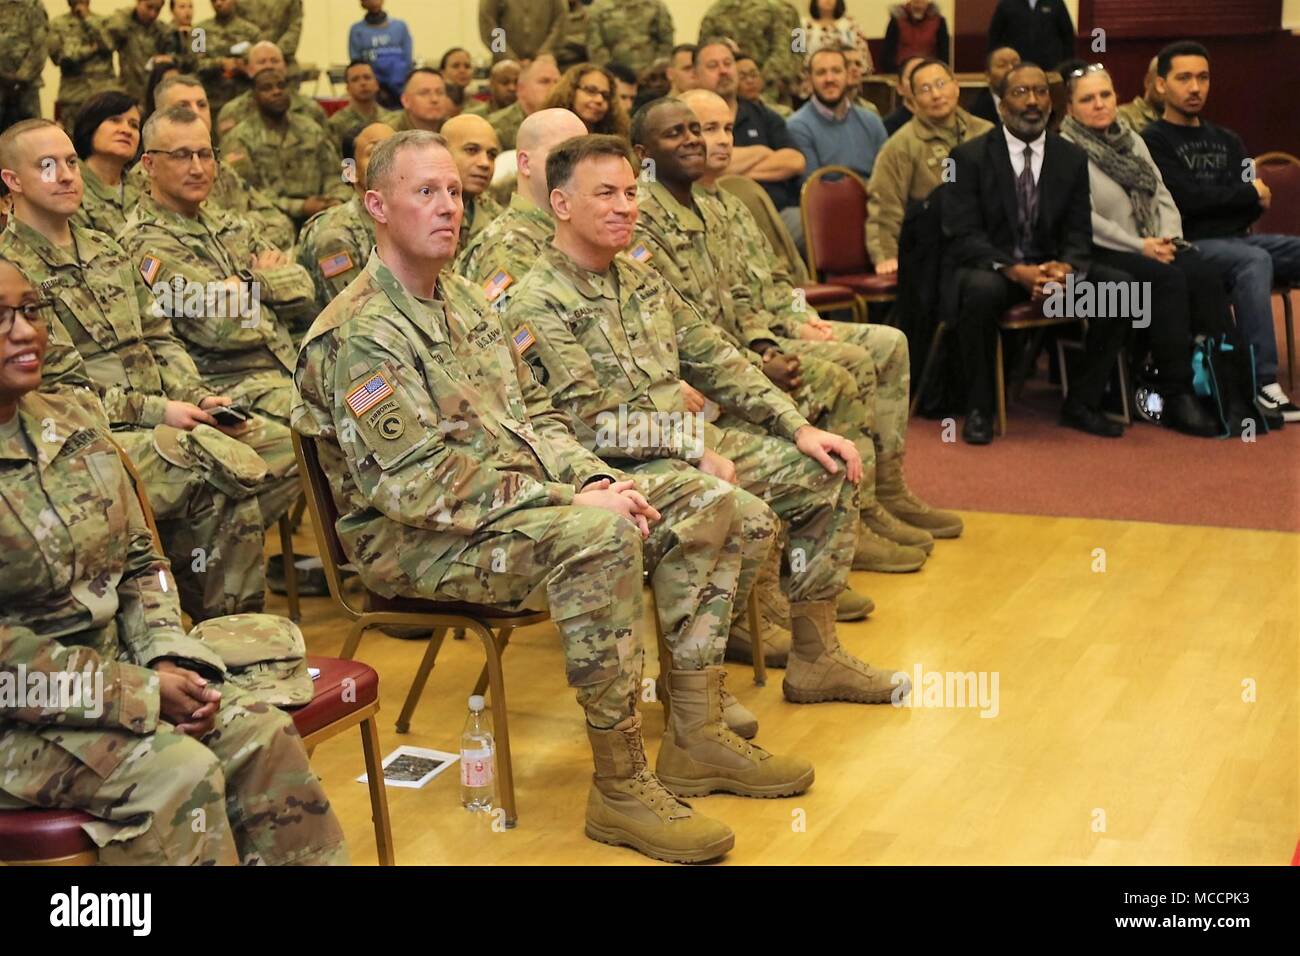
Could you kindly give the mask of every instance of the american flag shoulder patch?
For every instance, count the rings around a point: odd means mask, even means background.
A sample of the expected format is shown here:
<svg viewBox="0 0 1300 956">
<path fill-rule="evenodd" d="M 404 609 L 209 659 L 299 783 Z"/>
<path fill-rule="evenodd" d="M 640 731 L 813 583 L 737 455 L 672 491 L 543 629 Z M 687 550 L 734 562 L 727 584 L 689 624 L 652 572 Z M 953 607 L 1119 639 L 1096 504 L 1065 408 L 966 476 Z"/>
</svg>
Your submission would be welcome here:
<svg viewBox="0 0 1300 956">
<path fill-rule="evenodd" d="M 147 285 L 152 285 L 161 267 L 162 263 L 160 259 L 151 255 L 145 255 L 140 262 L 139 270 L 142 277 Z"/>
<path fill-rule="evenodd" d="M 380 371 L 374 374 L 353 388 L 346 396 L 345 403 L 354 415 L 360 416 L 375 405 L 394 394 L 394 390 Z"/>
<path fill-rule="evenodd" d="M 483 289 L 489 302 L 493 302 L 514 282 L 513 278 L 507 270 L 502 268 L 495 271 L 483 284 Z"/>
<path fill-rule="evenodd" d="M 648 261 L 653 255 L 643 241 L 632 248 L 629 253 L 630 257 L 636 261 L 644 263 Z"/>
<path fill-rule="evenodd" d="M 521 356 L 537 341 L 527 325 L 522 325 L 512 338 L 517 354 Z"/>
<path fill-rule="evenodd" d="M 318 265 L 324 278 L 329 279 L 351 270 L 355 266 L 348 251 L 342 251 L 335 254 L 318 259 Z"/>
</svg>

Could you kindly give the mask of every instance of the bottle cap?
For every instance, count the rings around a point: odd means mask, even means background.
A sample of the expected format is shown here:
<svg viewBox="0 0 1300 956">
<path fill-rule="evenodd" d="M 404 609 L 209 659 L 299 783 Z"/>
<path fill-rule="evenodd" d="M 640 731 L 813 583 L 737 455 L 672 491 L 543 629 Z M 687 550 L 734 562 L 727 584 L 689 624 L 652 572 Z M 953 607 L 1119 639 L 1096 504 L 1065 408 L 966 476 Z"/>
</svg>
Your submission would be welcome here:
<svg viewBox="0 0 1300 956">
<path fill-rule="evenodd" d="M 469 697 L 468 704 L 470 711 L 475 712 L 482 712 L 485 708 L 485 698 L 481 695 L 473 695 Z"/>
</svg>

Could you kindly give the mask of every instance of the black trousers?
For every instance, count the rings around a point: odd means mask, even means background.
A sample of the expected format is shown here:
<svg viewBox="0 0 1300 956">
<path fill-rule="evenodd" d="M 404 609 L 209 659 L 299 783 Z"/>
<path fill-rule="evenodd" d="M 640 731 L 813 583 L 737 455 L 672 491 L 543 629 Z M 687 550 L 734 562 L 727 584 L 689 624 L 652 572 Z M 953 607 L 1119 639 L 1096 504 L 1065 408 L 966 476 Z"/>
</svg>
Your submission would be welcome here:
<svg viewBox="0 0 1300 956">
<path fill-rule="evenodd" d="M 1146 343 L 1162 384 L 1174 389 L 1189 387 L 1191 382 L 1190 352 L 1193 337 L 1197 335 L 1221 335 L 1233 329 L 1229 304 L 1221 272 L 1194 250 L 1181 250 L 1169 265 L 1138 253 L 1116 251 L 1093 246 L 1093 261 L 1121 270 L 1136 281 L 1150 284 L 1151 324 L 1137 339 Z"/>
<path fill-rule="evenodd" d="M 995 404 L 994 379 L 999 316 L 1010 307 L 1028 300 L 1030 295 L 1023 287 L 990 269 L 959 268 L 957 273 L 958 297 L 956 332 L 966 385 L 967 407 L 992 416 Z M 1131 318 L 1101 317 L 1089 319 L 1082 370 L 1071 378 L 1070 400 L 1094 409 L 1099 407 L 1108 377 L 1131 326 Z M 1103 265 L 1094 265 L 1086 277 L 1091 282 L 1131 282 L 1125 273 Z"/>
</svg>

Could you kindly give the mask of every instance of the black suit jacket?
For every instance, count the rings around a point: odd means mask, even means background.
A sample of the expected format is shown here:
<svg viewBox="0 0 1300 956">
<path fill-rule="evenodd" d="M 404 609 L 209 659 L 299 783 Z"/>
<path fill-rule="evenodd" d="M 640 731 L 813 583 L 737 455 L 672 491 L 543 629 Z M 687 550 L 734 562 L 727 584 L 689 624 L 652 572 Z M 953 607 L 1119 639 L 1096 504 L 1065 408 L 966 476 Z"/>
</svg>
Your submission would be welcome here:
<svg viewBox="0 0 1300 956">
<path fill-rule="evenodd" d="M 950 264 L 957 267 L 992 268 L 995 263 L 1015 264 L 1017 208 L 1015 177 L 1003 128 L 997 128 L 952 150 L 955 166 L 943 207 L 943 228 Z M 1083 150 L 1048 131 L 1038 183 L 1039 200 L 1035 236 L 1045 259 L 1067 262 L 1080 274 L 1089 269 L 1092 238 L 1088 160 Z"/>
<path fill-rule="evenodd" d="M 997 126 L 1001 125 L 1001 118 L 991 90 L 986 85 L 979 93 L 968 110 L 971 114 L 986 120 Z"/>
</svg>

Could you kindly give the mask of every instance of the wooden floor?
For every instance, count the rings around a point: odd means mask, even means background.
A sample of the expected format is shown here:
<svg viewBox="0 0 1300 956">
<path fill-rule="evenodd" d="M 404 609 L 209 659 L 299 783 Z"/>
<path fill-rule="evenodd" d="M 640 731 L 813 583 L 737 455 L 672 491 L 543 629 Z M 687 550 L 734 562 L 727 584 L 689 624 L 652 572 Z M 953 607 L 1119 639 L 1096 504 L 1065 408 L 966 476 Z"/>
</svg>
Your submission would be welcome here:
<svg viewBox="0 0 1300 956">
<path fill-rule="evenodd" d="M 981 717 L 979 707 L 795 706 L 782 700 L 779 671 L 760 689 L 745 666 L 729 665 L 730 687 L 761 719 L 758 743 L 814 760 L 818 780 L 806 795 L 781 801 L 714 796 L 694 801 L 697 809 L 725 820 L 737 833 L 727 863 L 794 864 L 1286 864 L 1300 836 L 1300 607 L 1300 536 L 1277 533 L 1061 518 L 969 514 L 965 538 L 940 544 L 924 571 L 911 575 L 854 574 L 854 585 L 879 605 L 869 621 L 840 627 L 843 642 L 861 658 L 909 672 L 982 672 L 997 676 L 997 716 Z M 485 815 L 461 811 L 454 768 L 422 790 L 388 790 L 399 864 L 662 864 L 587 840 L 581 830 L 591 765 L 580 712 L 564 679 L 559 642 L 548 624 L 518 632 L 505 659 L 519 811 L 518 828 L 496 833 Z M 477 641 L 447 641 L 409 734 L 397 735 L 393 725 L 424 644 L 370 632 L 357 655 L 381 672 L 383 752 L 404 743 L 456 751 L 468 694 L 483 660 Z M 313 761 L 344 824 L 355 864 L 377 861 L 358 735 L 350 733 L 320 746 Z M 303 628 L 312 653 L 337 653 L 343 631 L 328 599 L 305 600 Z M 659 705 L 643 707 L 648 750 L 656 754 L 664 722 Z M 305 527 L 298 546 L 314 551 Z M 658 673 L 650 647 L 646 674 Z"/>
</svg>

